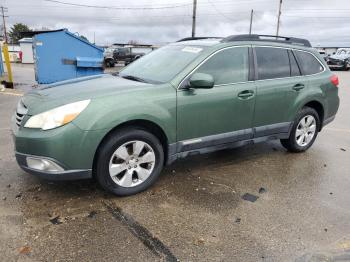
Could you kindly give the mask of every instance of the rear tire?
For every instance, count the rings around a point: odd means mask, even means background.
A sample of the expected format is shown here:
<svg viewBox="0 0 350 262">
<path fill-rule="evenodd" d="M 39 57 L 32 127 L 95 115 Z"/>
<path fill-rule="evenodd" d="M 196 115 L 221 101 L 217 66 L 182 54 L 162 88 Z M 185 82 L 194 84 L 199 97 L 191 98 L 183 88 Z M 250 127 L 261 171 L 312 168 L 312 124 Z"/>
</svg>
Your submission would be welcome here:
<svg viewBox="0 0 350 262">
<path fill-rule="evenodd" d="M 96 165 L 96 178 L 100 185 L 106 190 L 118 196 L 126 196 L 136 194 L 145 190 L 149 187 L 156 181 L 160 174 L 164 164 L 164 153 L 162 145 L 157 137 L 147 131 L 135 128 L 127 128 L 115 132 L 108 136 L 106 140 L 102 144 L 99 149 Z"/>
<path fill-rule="evenodd" d="M 283 147 L 285 147 L 288 151 L 297 153 L 305 151 L 311 147 L 315 140 L 317 136 L 320 129 L 320 120 L 317 111 L 312 108 L 308 107 L 304 107 L 298 114 L 295 120 L 291 130 L 290 135 L 288 139 L 282 139 L 280 140 Z"/>
</svg>

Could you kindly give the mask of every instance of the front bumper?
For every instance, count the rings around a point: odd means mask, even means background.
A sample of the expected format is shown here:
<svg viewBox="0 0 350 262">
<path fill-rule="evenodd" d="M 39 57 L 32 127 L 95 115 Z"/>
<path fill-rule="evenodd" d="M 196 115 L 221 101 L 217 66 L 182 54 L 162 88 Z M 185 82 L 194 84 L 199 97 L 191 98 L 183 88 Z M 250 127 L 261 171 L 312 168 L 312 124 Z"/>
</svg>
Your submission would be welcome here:
<svg viewBox="0 0 350 262">
<path fill-rule="evenodd" d="M 338 69 L 349 68 L 350 66 L 350 64 L 346 62 L 342 61 L 339 62 L 335 61 L 327 61 L 327 64 L 330 69 Z"/>
<path fill-rule="evenodd" d="M 12 132 L 14 143 L 17 162 L 22 169 L 31 174 L 50 180 L 73 180 L 91 178 L 92 174 L 93 160 L 99 144 L 104 136 L 108 132 L 105 130 L 96 130 L 86 131 L 82 130 L 72 123 L 66 125 L 55 129 L 44 131 L 37 129 L 24 128 L 23 124 L 18 127 L 14 118 L 12 124 Z M 56 171 L 39 170 L 36 168 L 31 168 L 28 164 L 27 157 L 31 157 L 35 159 L 44 159 L 56 163 L 60 168 Z"/>
<path fill-rule="evenodd" d="M 51 180 L 73 180 L 88 179 L 92 177 L 92 169 L 75 169 L 71 170 L 66 168 L 62 163 L 60 163 L 56 160 L 51 158 L 35 156 L 16 152 L 15 154 L 18 165 L 26 172 L 44 179 Z M 27 161 L 27 157 L 41 159 L 45 159 L 55 163 L 64 170 L 58 171 L 45 171 L 29 167 Z"/>
<path fill-rule="evenodd" d="M 328 64 L 329 68 L 334 69 L 340 69 L 344 68 L 344 65 L 340 65 Z"/>
</svg>

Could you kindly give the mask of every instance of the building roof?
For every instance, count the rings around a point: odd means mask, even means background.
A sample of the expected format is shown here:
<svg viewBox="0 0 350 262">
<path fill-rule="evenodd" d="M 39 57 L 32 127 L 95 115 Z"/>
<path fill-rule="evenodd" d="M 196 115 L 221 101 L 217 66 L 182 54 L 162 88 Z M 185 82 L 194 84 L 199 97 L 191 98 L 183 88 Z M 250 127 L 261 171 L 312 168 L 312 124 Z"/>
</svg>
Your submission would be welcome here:
<svg viewBox="0 0 350 262">
<path fill-rule="evenodd" d="M 68 29 L 64 28 L 62 29 L 53 30 L 35 31 L 21 32 L 22 36 L 31 37 L 32 37 L 38 34 L 51 33 L 64 31 L 67 34 L 89 45 L 93 47 L 102 51 L 103 51 L 103 48 L 101 48 L 80 37 L 80 36 L 74 33 L 69 32 Z"/>
<path fill-rule="evenodd" d="M 18 41 L 20 43 L 32 43 L 33 41 L 33 39 L 31 38 L 23 38 Z"/>
</svg>

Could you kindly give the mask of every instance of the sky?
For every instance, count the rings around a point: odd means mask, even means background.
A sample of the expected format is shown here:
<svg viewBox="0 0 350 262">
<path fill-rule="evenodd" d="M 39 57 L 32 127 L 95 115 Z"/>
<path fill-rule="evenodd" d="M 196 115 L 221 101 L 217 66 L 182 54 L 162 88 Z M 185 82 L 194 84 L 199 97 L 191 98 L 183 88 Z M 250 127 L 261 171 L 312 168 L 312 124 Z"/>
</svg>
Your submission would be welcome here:
<svg viewBox="0 0 350 262">
<path fill-rule="evenodd" d="M 56 29 L 65 28 L 74 33 L 78 33 L 87 37 L 90 41 L 100 45 L 109 45 L 113 43 L 126 43 L 131 40 L 146 44 L 162 44 L 175 41 L 191 35 L 193 0 L 133 0 L 58 0 L 58 3 L 53 0 L 0 0 L 0 5 L 7 7 L 7 21 L 8 27 L 19 22 L 27 24 L 30 28 L 39 30 L 43 28 Z M 350 46 L 350 0 L 283 0 L 282 7 L 280 35 L 308 38 L 314 46 Z M 277 19 L 279 0 L 197 0 L 197 17 L 196 36 L 218 36 L 223 37 L 236 34 L 245 34 L 249 32 L 249 26 L 251 9 L 254 9 L 252 33 L 276 35 Z M 89 7 L 76 5 L 88 5 Z"/>
</svg>

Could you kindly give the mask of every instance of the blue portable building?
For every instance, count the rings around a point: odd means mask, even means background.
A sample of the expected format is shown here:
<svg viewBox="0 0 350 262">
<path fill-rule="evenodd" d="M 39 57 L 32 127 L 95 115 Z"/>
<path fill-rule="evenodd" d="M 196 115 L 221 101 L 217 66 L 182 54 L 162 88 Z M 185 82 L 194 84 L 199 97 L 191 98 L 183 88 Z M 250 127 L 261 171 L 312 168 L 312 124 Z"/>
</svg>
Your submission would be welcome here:
<svg viewBox="0 0 350 262">
<path fill-rule="evenodd" d="M 59 29 L 61 30 L 33 32 L 33 45 L 35 69 L 35 75 L 36 81 L 40 84 L 46 84 L 78 77 L 93 75 L 103 73 L 103 49 L 100 48 L 65 29 Z"/>
<path fill-rule="evenodd" d="M 0 45 L 0 77 L 2 78 L 3 77 L 4 73 L 4 66 L 2 58 L 2 49 Z M 2 80 L 4 79 L 0 79 Z"/>
</svg>

